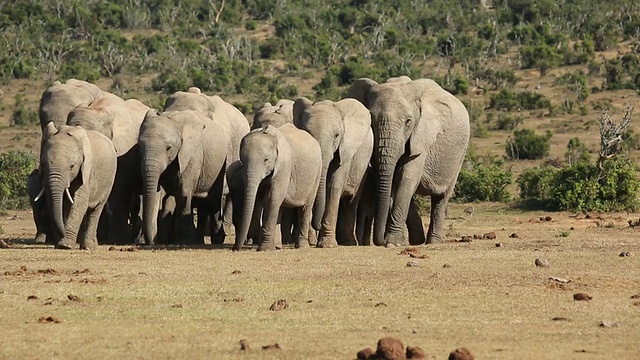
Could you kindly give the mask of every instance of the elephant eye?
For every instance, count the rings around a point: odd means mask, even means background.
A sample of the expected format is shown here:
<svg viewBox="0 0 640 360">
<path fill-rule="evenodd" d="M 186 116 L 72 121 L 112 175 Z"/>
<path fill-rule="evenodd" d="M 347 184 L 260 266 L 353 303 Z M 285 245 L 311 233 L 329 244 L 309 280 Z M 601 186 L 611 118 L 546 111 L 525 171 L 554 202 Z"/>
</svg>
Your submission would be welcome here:
<svg viewBox="0 0 640 360">
<path fill-rule="evenodd" d="M 405 126 L 407 126 L 407 127 L 411 126 L 412 122 L 412 119 L 407 119 L 405 122 Z"/>
<path fill-rule="evenodd" d="M 172 148 L 172 146 L 170 145 L 166 147 L 166 151 L 170 151 Z"/>
<path fill-rule="evenodd" d="M 336 139 L 339 137 L 339 133 L 336 133 L 334 136 L 335 140 Z"/>
</svg>

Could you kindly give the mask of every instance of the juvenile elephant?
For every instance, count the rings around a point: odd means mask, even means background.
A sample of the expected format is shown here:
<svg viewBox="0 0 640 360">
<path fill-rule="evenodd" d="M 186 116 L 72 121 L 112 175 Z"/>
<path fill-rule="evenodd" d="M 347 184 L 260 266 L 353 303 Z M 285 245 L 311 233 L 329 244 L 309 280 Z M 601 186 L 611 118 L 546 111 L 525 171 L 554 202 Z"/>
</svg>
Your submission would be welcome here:
<svg viewBox="0 0 640 360">
<path fill-rule="evenodd" d="M 319 142 L 322 153 L 322 169 L 318 199 L 325 202 L 317 247 L 330 247 L 338 245 L 358 245 L 355 232 L 357 207 L 373 150 L 373 137 L 369 110 L 361 103 L 354 99 L 344 99 L 337 102 L 326 100 L 314 103 L 303 97 L 297 99 L 293 106 L 294 124 L 309 133 Z M 341 220 L 341 228 L 336 231 L 339 213 Z"/>
<path fill-rule="evenodd" d="M 140 127 L 149 107 L 135 99 L 124 100 L 117 96 L 106 92 L 105 95 L 87 104 L 80 105 L 72 110 L 68 115 L 67 124 L 81 126 L 86 129 L 98 131 L 108 137 L 114 145 L 118 159 L 116 179 L 109 199 L 108 236 L 105 240 L 109 243 L 126 244 L 132 243 L 137 235 L 134 229 L 139 226 L 140 196 L 142 192 L 142 181 L 139 170 L 138 136 Z"/>
<path fill-rule="evenodd" d="M 239 155 L 240 143 L 242 139 L 250 130 L 247 119 L 241 111 L 218 96 L 209 96 L 201 92 L 199 88 L 195 87 L 190 87 L 187 92 L 179 91 L 173 94 L 166 100 L 164 111 L 196 110 L 200 112 L 220 126 L 229 139 L 226 163 L 228 165 L 240 159 Z M 228 187 L 225 180 L 223 195 L 225 202 L 223 214 L 217 214 L 211 218 L 212 224 L 212 230 L 211 239 L 212 243 L 219 244 L 223 243 L 231 225 L 232 205 L 231 201 L 226 199 L 228 192 Z M 224 227 L 223 224 L 223 217 L 224 215 Z"/>
<path fill-rule="evenodd" d="M 143 233 L 147 245 L 153 245 L 157 235 L 158 193 L 160 185 L 167 195 L 175 197 L 175 210 L 176 218 L 174 226 L 178 242 L 194 242 L 193 228 L 192 203 L 193 198 L 207 199 L 197 212 L 210 213 L 220 212 L 227 154 L 230 141 L 226 133 L 218 123 L 210 120 L 198 111 L 191 110 L 177 111 L 166 111 L 160 114 L 152 110 L 147 113 L 140 130 L 139 141 L 141 159 L 140 166 L 143 182 Z M 199 230 L 197 241 L 204 244 L 204 233 Z"/>
<path fill-rule="evenodd" d="M 115 178 L 116 166 L 116 154 L 112 142 L 99 132 L 84 129 L 80 127 L 63 125 L 58 128 L 51 122 L 44 128 L 43 141 L 40 158 L 40 170 L 43 188 L 34 200 L 38 201 L 45 194 L 50 214 L 51 224 L 58 248 L 71 249 L 79 242 L 82 249 L 97 249 L 97 228 L 100 215 L 106 203 Z M 65 220 L 63 207 L 69 206 L 68 213 Z"/>
<path fill-rule="evenodd" d="M 317 207 L 324 202 L 315 201 L 320 180 L 322 162 L 320 146 L 311 135 L 291 124 L 285 124 L 278 128 L 270 126 L 253 130 L 242 139 L 240 154 L 242 165 L 242 177 L 244 184 L 244 203 L 240 225 L 236 230 L 234 250 L 239 251 L 245 242 L 256 206 L 262 205 L 261 240 L 258 250 L 274 250 L 281 245 L 276 243 L 276 230 L 279 220 L 281 207 L 290 208 L 299 208 L 296 241 L 296 248 L 309 246 L 308 238 L 311 222 L 313 222 L 313 228 L 318 229 L 324 208 Z"/>
<path fill-rule="evenodd" d="M 446 207 L 451 196 L 468 146 L 470 130 L 468 113 L 463 103 L 429 79 L 414 80 L 404 77 L 390 79 L 381 85 L 368 78 L 357 79 L 348 91 L 346 96 L 360 101 L 370 110 L 374 135 L 374 151 L 372 159 L 373 166 L 379 177 L 377 187 L 377 204 L 374 225 L 374 244 L 379 245 L 391 244 L 395 245 L 403 243 L 402 225 L 406 221 L 413 194 L 429 195 L 431 199 L 431 216 L 426 242 L 430 243 L 442 241 Z"/>
<path fill-rule="evenodd" d="M 65 124 L 69 113 L 78 105 L 90 102 L 104 95 L 103 91 L 95 85 L 85 81 L 73 79 L 68 79 L 64 84 L 59 81 L 54 81 L 52 85 L 45 90 L 40 100 L 39 111 L 40 125 L 43 130 L 49 122 L 53 122 L 56 127 Z"/>
<path fill-rule="evenodd" d="M 293 105 L 294 101 L 285 99 L 281 99 L 274 105 L 268 102 L 263 105 L 254 115 L 251 130 L 271 125 L 277 128 L 286 123 L 293 123 Z"/>
</svg>

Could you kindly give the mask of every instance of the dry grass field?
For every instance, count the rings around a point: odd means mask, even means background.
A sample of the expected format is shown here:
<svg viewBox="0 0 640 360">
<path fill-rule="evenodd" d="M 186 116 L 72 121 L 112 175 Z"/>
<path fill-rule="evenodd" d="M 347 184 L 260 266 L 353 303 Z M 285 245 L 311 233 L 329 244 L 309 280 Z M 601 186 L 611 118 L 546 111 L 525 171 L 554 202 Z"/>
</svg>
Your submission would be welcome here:
<svg viewBox="0 0 640 360">
<path fill-rule="evenodd" d="M 28 212 L 6 213 L 1 220 L 3 245 L 0 255 L 0 359 L 78 359 L 83 358 L 174 359 L 355 359 L 358 350 L 375 346 L 378 339 L 389 335 L 400 339 L 407 345 L 422 347 L 429 359 L 446 359 L 450 351 L 465 346 L 479 359 L 637 359 L 640 355 L 640 248 L 638 229 L 630 227 L 627 220 L 637 220 L 637 215 L 624 213 L 592 214 L 588 220 L 584 214 L 523 212 L 501 204 L 476 204 L 473 216 L 464 216 L 464 205 L 451 205 L 446 233 L 449 240 L 443 244 L 417 247 L 414 251 L 425 258 L 410 257 L 403 248 L 345 247 L 330 249 L 289 249 L 266 254 L 248 250 L 235 254 L 228 246 L 200 249 L 161 248 L 132 250 L 102 246 L 96 252 L 62 251 L 32 244 L 33 225 Z M 496 238 L 461 242 L 462 236 L 495 232 Z M 285 300 L 288 306 L 276 312 L 269 309 L 277 300 Z M 585 293 L 593 298 L 587 301 L 574 301 L 575 293 Z M 549 267 L 536 267 L 535 259 L 548 260 Z M 248 342 L 249 350 L 239 350 L 242 338 Z M 276 342 L 281 349 L 261 349 Z"/>
</svg>

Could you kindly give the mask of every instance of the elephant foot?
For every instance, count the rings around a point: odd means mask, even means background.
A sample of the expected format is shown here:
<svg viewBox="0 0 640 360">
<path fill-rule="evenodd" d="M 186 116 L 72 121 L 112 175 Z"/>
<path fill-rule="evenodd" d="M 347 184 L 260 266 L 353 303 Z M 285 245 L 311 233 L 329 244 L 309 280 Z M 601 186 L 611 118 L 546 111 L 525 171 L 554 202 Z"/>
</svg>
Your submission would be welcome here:
<svg viewBox="0 0 640 360">
<path fill-rule="evenodd" d="M 56 250 L 57 249 L 70 250 L 77 248 L 77 244 L 73 242 L 64 241 L 60 241 L 59 243 L 55 245 Z"/>
<path fill-rule="evenodd" d="M 221 230 L 211 235 L 211 244 L 214 245 L 219 245 L 224 244 L 226 236 L 225 232 L 221 229 Z"/>
<path fill-rule="evenodd" d="M 257 251 L 262 251 L 260 252 L 269 251 L 273 251 L 278 250 L 273 242 L 269 243 L 265 243 L 263 242 L 259 247 L 258 245 Z"/>
<path fill-rule="evenodd" d="M 425 239 L 421 236 L 418 236 L 409 234 L 409 245 L 415 246 L 417 245 L 421 245 L 425 243 Z"/>
<path fill-rule="evenodd" d="M 295 246 L 296 249 L 308 248 L 310 247 L 309 242 L 310 241 L 306 238 L 300 238 L 296 241 Z"/>
<path fill-rule="evenodd" d="M 94 251 L 98 249 L 98 244 L 97 240 L 93 239 L 93 240 L 86 239 L 88 240 L 85 240 L 83 245 L 80 246 L 80 249 Z"/>
<path fill-rule="evenodd" d="M 385 244 L 387 245 L 400 246 L 406 245 L 406 241 L 403 234 L 401 233 L 392 233 L 387 235 L 385 238 Z"/>
<path fill-rule="evenodd" d="M 316 230 L 315 230 L 311 228 L 309 231 L 308 236 L 308 241 L 310 245 L 316 246 L 318 242 L 318 240 Z"/>
<path fill-rule="evenodd" d="M 321 236 L 318 240 L 316 246 L 316 247 L 321 248 L 331 248 L 339 246 L 336 240 L 335 237 L 323 236 Z"/>
<path fill-rule="evenodd" d="M 432 244 L 443 243 L 444 241 L 444 237 L 441 235 L 430 234 L 427 236 L 426 243 L 427 244 Z"/>
<path fill-rule="evenodd" d="M 46 244 L 47 242 L 47 238 L 46 234 L 42 233 L 37 233 L 34 239 L 34 240 L 36 244 Z"/>
<path fill-rule="evenodd" d="M 353 235 L 349 236 L 346 236 L 341 238 L 339 244 L 339 245 L 346 246 L 357 246 L 358 244 L 358 242 L 355 236 Z"/>
</svg>

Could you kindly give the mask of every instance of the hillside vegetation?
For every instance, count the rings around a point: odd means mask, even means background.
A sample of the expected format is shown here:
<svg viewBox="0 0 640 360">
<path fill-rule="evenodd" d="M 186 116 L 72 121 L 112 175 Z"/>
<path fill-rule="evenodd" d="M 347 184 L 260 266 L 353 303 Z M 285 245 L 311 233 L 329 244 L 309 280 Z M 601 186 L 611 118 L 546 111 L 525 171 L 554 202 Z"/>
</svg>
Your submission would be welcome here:
<svg viewBox="0 0 640 360">
<path fill-rule="evenodd" d="M 446 1 L 384 0 L 321 1 L 245 0 L 148 0 L 84 1 L 76 0 L 28 0 L 17 2 L 0 1 L 0 72 L 0 106 L 0 148 L 38 148 L 37 103 L 42 92 L 54 79 L 80 78 L 94 83 L 125 98 L 135 97 L 159 109 L 169 93 L 195 85 L 210 94 L 218 94 L 236 105 L 250 118 L 254 110 L 266 101 L 304 96 L 314 99 L 339 98 L 348 85 L 361 76 L 380 81 L 398 75 L 432 78 L 464 101 L 472 117 L 473 138 L 469 156 L 475 165 L 490 165 L 514 175 L 512 180 L 496 175 L 495 184 L 500 190 L 483 198 L 464 198 L 468 200 L 506 200 L 518 194 L 515 178 L 523 169 L 545 162 L 559 166 L 581 158 L 594 160 L 599 149 L 598 119 L 603 109 L 617 109 L 637 103 L 640 90 L 640 5 L 637 1 L 545 0 Z M 542 136 L 549 143 L 536 147 L 537 155 L 529 157 L 512 150 L 518 132 L 527 136 Z M 636 161 L 640 138 L 631 132 L 624 139 L 632 160 Z M 495 163 L 505 156 L 505 163 Z"/>
</svg>

